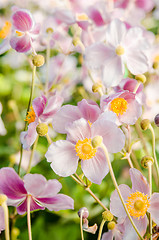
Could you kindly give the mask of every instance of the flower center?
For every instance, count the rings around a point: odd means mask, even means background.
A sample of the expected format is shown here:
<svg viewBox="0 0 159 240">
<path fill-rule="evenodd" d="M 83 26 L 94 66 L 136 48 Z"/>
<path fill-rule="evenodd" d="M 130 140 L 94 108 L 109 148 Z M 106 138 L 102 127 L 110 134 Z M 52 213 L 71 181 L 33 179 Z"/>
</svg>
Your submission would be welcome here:
<svg viewBox="0 0 159 240">
<path fill-rule="evenodd" d="M 27 123 L 29 124 L 35 121 L 36 115 L 34 111 L 33 107 L 29 108 L 32 110 L 28 112 L 26 117 L 25 121 L 29 122 Z"/>
<path fill-rule="evenodd" d="M 141 216 L 143 218 L 146 213 L 146 212 L 150 205 L 150 201 L 148 200 L 148 196 L 143 193 L 137 191 L 134 193 L 130 194 L 130 195 L 126 201 L 127 201 L 126 205 L 129 212 L 131 216 L 135 217 L 133 218 L 138 218 L 138 220 Z"/>
<path fill-rule="evenodd" d="M 95 156 L 97 150 L 95 149 L 97 148 L 93 148 L 91 144 L 91 139 L 86 138 L 83 140 L 78 140 L 78 142 L 76 144 L 75 149 L 77 153 L 76 155 L 79 156 L 80 159 L 85 160 L 89 159 Z"/>
<path fill-rule="evenodd" d="M 0 38 L 4 39 L 9 35 L 11 27 L 11 23 L 8 21 L 6 21 L 4 26 L 3 27 L 0 31 Z"/>
<path fill-rule="evenodd" d="M 118 56 L 119 54 L 119 56 L 124 54 L 125 50 L 124 49 L 120 44 L 116 49 L 115 51 Z"/>
<path fill-rule="evenodd" d="M 25 34 L 21 32 L 19 32 L 21 31 L 16 31 L 17 36 L 23 36 Z"/>
<path fill-rule="evenodd" d="M 124 98 L 116 98 L 112 100 L 110 106 L 110 110 L 116 113 L 117 115 L 118 117 L 120 113 L 121 116 L 125 111 L 126 113 L 128 103 L 127 102 Z"/>
</svg>

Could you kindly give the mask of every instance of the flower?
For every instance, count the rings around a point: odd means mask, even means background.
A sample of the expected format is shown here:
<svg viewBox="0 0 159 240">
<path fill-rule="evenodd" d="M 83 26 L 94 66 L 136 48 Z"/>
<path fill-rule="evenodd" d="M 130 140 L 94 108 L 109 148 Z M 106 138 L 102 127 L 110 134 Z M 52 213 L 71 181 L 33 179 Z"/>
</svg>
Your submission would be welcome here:
<svg viewBox="0 0 159 240">
<path fill-rule="evenodd" d="M 20 178 L 13 168 L 7 167 L 0 169 L 0 191 L 8 197 L 8 205 L 15 206 L 17 209 L 18 214 L 23 215 L 27 210 L 27 200 L 29 195 L 31 198 L 30 207 L 30 211 L 39 209 L 43 210 L 47 208 L 51 211 L 58 211 L 64 209 L 73 209 L 74 204 L 73 199 L 66 195 L 62 194 L 58 194 L 62 186 L 58 180 L 54 179 L 47 181 L 43 175 L 39 174 L 26 174 L 24 177 L 24 181 Z"/>
<path fill-rule="evenodd" d="M 32 47 L 32 42 L 35 37 L 39 34 L 40 29 L 40 25 L 35 23 L 31 14 L 28 10 L 16 8 L 12 16 L 12 21 L 13 27 L 15 31 L 16 36 L 12 36 L 10 40 L 10 44 L 12 48 L 16 50 L 18 52 L 25 52 L 29 51 Z"/>
<path fill-rule="evenodd" d="M 49 122 L 58 109 L 60 108 L 63 101 L 63 98 L 57 95 L 51 96 L 48 100 L 43 94 L 43 96 L 35 98 L 32 103 L 31 111 L 27 113 L 26 121 L 28 122 L 29 126 L 28 125 L 28 130 L 26 131 L 21 132 L 20 139 L 24 149 L 29 150 L 30 146 L 33 144 L 36 139 L 37 135 L 36 129 L 37 125 L 41 122 Z"/>
<path fill-rule="evenodd" d="M 152 218 L 155 223 L 159 225 L 159 193 L 153 193 L 151 197 L 149 197 L 149 186 L 146 179 L 141 173 L 140 171 L 132 167 L 129 171 L 132 183 L 132 189 L 130 189 L 127 185 L 123 184 L 119 185 L 119 188 L 124 200 L 128 210 L 141 235 L 144 235 L 146 231 L 147 225 L 147 219 L 146 212 L 147 212 L 151 213 Z M 123 238 L 124 240 L 128 239 L 130 240 L 134 240 L 138 239 L 138 237 L 129 220 L 120 199 L 116 190 L 112 193 L 110 201 L 110 208 L 112 213 L 117 217 L 123 221 L 124 221 L 125 230 Z"/>
<path fill-rule="evenodd" d="M 114 19 L 107 27 L 106 32 L 106 44 L 102 43 L 96 43 L 87 48 L 85 55 L 86 63 L 89 68 L 96 69 L 101 68 L 103 72 L 103 82 L 106 87 L 115 86 L 120 82 L 125 72 L 125 68 L 124 64 L 126 63 L 128 69 L 131 73 L 135 75 L 145 73 L 148 69 L 148 60 L 146 54 L 144 54 L 144 50 L 146 50 L 148 45 L 147 41 L 144 38 L 142 29 L 138 27 L 133 27 L 127 30 L 126 25 L 118 19 Z"/>
<path fill-rule="evenodd" d="M 116 223 L 113 221 L 113 222 L 109 222 L 107 226 L 108 228 L 108 232 L 104 233 L 101 240 L 111 240 L 113 239 L 118 240 L 122 240 L 123 238 L 123 234 L 125 229 L 124 228 L 124 224 Z M 111 223 L 112 223 L 113 223 L 112 225 Z M 111 225 L 110 227 L 110 223 Z"/>
<path fill-rule="evenodd" d="M 77 168 L 79 159 L 81 159 L 81 167 L 85 175 L 90 181 L 95 183 L 99 185 L 104 177 L 105 177 L 109 170 L 106 158 L 102 148 L 93 148 L 91 143 L 92 139 L 96 136 L 102 136 L 103 142 L 106 146 L 109 152 L 113 153 L 118 152 L 124 147 L 125 141 L 125 137 L 123 133 L 117 126 L 114 122 L 114 113 L 103 113 L 94 123 L 90 124 L 86 119 L 82 118 L 71 123 L 67 125 L 66 129 L 67 135 L 67 140 L 62 140 L 54 142 L 50 145 L 46 154 L 47 161 L 51 162 L 51 166 L 55 173 L 61 176 L 65 177 L 75 173 Z"/>
<path fill-rule="evenodd" d="M 110 95 L 110 96 L 105 98 L 105 96 L 102 97 L 101 105 L 104 110 L 108 110 L 114 112 L 118 118 L 118 120 L 122 123 L 130 124 L 133 125 L 141 115 L 142 113 L 142 107 L 138 102 L 136 99 L 136 94 L 130 92 L 126 90 L 121 90 L 114 94 Z"/>
</svg>

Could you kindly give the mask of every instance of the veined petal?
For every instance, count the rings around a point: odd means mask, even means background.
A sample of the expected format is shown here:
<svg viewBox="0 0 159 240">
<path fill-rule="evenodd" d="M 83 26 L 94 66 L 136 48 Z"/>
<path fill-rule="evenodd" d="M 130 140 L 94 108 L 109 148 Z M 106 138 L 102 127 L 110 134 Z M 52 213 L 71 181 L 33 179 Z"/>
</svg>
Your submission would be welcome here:
<svg viewBox="0 0 159 240">
<path fill-rule="evenodd" d="M 25 34 L 25 35 L 17 37 L 13 37 L 11 38 L 10 43 L 11 47 L 17 51 L 18 52 L 23 52 L 21 53 L 28 52 L 31 48 L 31 40 L 29 35 Z"/>
<path fill-rule="evenodd" d="M 159 193 L 153 193 L 150 200 L 150 206 L 148 210 L 149 213 L 151 213 L 153 221 L 158 225 L 159 225 Z"/>
<path fill-rule="evenodd" d="M 29 150 L 29 149 L 35 141 L 38 134 L 37 135 L 36 129 L 37 123 L 38 125 L 37 121 L 30 123 L 28 127 L 28 130 L 26 131 L 21 132 L 20 137 L 21 143 L 23 144 L 23 148 L 27 150 Z"/>
<path fill-rule="evenodd" d="M 27 193 L 26 188 L 25 190 L 24 184 L 22 180 L 14 170 L 13 168 L 5 167 L 0 170 L 0 191 L 4 193 L 7 197 L 11 199 L 16 200 L 23 198 Z"/>
<path fill-rule="evenodd" d="M 61 141 L 57 141 L 49 146 L 48 150 L 45 156 L 46 157 L 48 162 L 52 162 L 51 165 L 51 166 L 55 173 L 59 175 L 64 177 L 69 176 L 74 173 L 75 173 L 78 165 L 78 161 L 79 157 L 77 155 L 76 157 L 75 145 L 68 141 L 64 140 L 59 140 Z"/>
<path fill-rule="evenodd" d="M 44 189 L 45 185 L 47 182 L 45 177 L 40 174 L 28 174 L 24 176 L 24 184 L 25 188 L 29 194 L 30 194 L 36 197 L 37 196 L 41 195 L 40 194 Z"/>
<path fill-rule="evenodd" d="M 13 13 L 12 17 L 12 21 L 15 28 L 16 29 L 23 32 L 30 31 L 32 29 L 34 22 L 32 16 L 30 12 L 26 10 L 17 10 L 17 11 Z"/>
<path fill-rule="evenodd" d="M 32 103 L 33 107 L 34 110 L 36 115 L 39 117 L 43 112 L 47 102 L 47 98 L 43 95 L 43 96 L 35 98 Z"/>
<path fill-rule="evenodd" d="M 108 167 L 106 158 L 104 153 L 102 149 L 98 148 L 96 154 L 92 159 L 82 160 L 81 163 L 81 167 L 85 176 L 92 182 L 96 183 L 97 184 L 101 184 L 102 179 L 106 176 L 109 171 L 109 167 Z"/>
<path fill-rule="evenodd" d="M 30 211 L 33 211 L 38 209 L 43 210 L 45 209 L 45 207 L 40 205 L 41 204 L 38 204 L 31 196 L 30 203 Z M 27 199 L 26 197 L 25 201 L 20 204 L 17 208 L 17 210 L 18 214 L 23 215 L 26 211 L 27 213 Z"/>
</svg>

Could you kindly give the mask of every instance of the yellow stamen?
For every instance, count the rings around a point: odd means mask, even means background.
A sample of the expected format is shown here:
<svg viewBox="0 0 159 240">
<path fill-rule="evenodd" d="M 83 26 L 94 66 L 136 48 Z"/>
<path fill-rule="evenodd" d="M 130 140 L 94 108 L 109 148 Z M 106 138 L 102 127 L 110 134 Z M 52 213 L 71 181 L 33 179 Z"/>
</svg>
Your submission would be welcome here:
<svg viewBox="0 0 159 240">
<path fill-rule="evenodd" d="M 88 119 L 88 123 L 91 128 L 92 124 Z"/>
<path fill-rule="evenodd" d="M 120 115 L 121 115 L 126 112 L 128 103 L 127 102 L 124 98 L 116 98 L 112 100 L 110 104 L 110 111 L 111 111 L 115 112 L 118 117 L 120 113 Z"/>
<path fill-rule="evenodd" d="M 32 110 L 28 112 L 26 117 L 25 121 L 29 122 L 27 123 L 29 124 L 35 121 L 36 115 L 34 111 L 33 107 L 29 108 Z"/>
<path fill-rule="evenodd" d="M 80 159 L 85 160 L 90 159 L 94 157 L 97 151 L 97 149 L 92 147 L 91 143 L 91 139 L 86 138 L 83 140 L 78 140 L 78 142 L 76 144 L 75 149 L 77 153 L 76 155 L 79 156 Z"/>
<path fill-rule="evenodd" d="M 119 56 L 124 54 L 125 50 L 124 49 L 120 44 L 116 49 L 115 51 L 118 56 L 119 54 Z"/>
<path fill-rule="evenodd" d="M 76 20 L 79 21 L 87 21 L 88 20 L 88 16 L 84 13 L 80 13 L 82 14 L 76 14 Z"/>
<path fill-rule="evenodd" d="M 19 36 L 21 36 L 25 34 L 19 31 L 16 31 L 16 34 Z"/>
<path fill-rule="evenodd" d="M 130 194 L 130 195 L 126 201 L 127 201 L 126 205 L 129 212 L 131 216 L 135 217 L 133 218 L 138 218 L 138 220 L 141 216 L 143 218 L 145 215 L 150 205 L 150 199 L 149 201 L 148 196 L 143 193 L 137 191 L 134 193 Z"/>
<path fill-rule="evenodd" d="M 159 55 L 157 55 L 154 59 L 155 62 L 159 62 Z"/>
<path fill-rule="evenodd" d="M 6 21 L 4 26 L 3 27 L 0 31 L 0 38 L 4 39 L 9 35 L 11 27 L 11 23 L 8 21 Z"/>
</svg>

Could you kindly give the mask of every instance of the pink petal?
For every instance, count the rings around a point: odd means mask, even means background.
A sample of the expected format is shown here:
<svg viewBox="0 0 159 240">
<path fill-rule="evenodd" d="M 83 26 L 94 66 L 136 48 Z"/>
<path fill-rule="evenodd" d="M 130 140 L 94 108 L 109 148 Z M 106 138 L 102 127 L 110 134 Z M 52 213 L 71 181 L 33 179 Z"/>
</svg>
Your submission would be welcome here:
<svg viewBox="0 0 159 240">
<path fill-rule="evenodd" d="M 153 193 L 150 200 L 150 206 L 148 210 L 149 213 L 151 213 L 153 221 L 158 225 L 159 225 L 159 193 Z"/>
<path fill-rule="evenodd" d="M 112 21 L 108 26 L 106 32 L 106 40 L 109 44 L 115 46 L 113 47 L 117 47 L 123 40 L 126 34 L 127 30 L 125 24 L 118 19 L 116 19 Z"/>
<path fill-rule="evenodd" d="M 20 137 L 21 143 L 23 144 L 23 148 L 27 150 L 29 150 L 29 149 L 35 141 L 38 135 L 36 131 L 36 126 L 38 125 L 37 121 L 30 123 L 28 127 L 28 130 L 27 131 L 21 132 Z"/>
<path fill-rule="evenodd" d="M 66 129 L 64 128 L 69 124 L 67 123 L 71 123 L 76 120 L 82 117 L 80 112 L 77 106 L 70 105 L 66 105 L 62 107 L 61 108 L 53 117 L 53 119 L 52 123 L 53 127 L 55 130 L 56 131 L 60 133 L 66 133 Z"/>
<path fill-rule="evenodd" d="M 112 193 L 110 200 L 110 210 L 114 216 L 115 215 L 117 217 L 121 218 L 125 218 L 127 215 L 120 199 L 118 194 L 116 190 Z M 120 186 L 119 184 L 119 188 L 121 193 L 124 200 L 126 201 L 129 195 L 132 193 L 130 188 L 126 185 L 125 184 L 121 184 Z"/>
<path fill-rule="evenodd" d="M 86 138 L 90 138 L 91 136 L 91 130 L 88 122 L 83 118 L 80 119 L 75 121 L 71 124 L 70 124 L 66 127 L 67 135 L 67 140 L 72 141 L 70 142 L 77 144 L 75 143 L 79 140 L 84 140 Z"/>
<path fill-rule="evenodd" d="M 55 14 L 54 12 L 54 16 L 56 20 L 56 22 L 57 20 L 59 24 L 61 23 L 65 23 L 70 25 L 71 24 L 75 23 L 76 21 L 75 16 L 72 11 L 66 9 L 62 9 L 60 10 L 56 10 Z"/>
<path fill-rule="evenodd" d="M 149 184 L 147 182 L 146 178 L 142 175 L 140 171 L 134 168 L 131 168 L 129 171 L 132 183 L 132 191 L 134 192 L 138 191 L 142 193 L 150 195 L 149 194 Z"/>
<path fill-rule="evenodd" d="M 23 198 L 27 193 L 26 189 L 24 188 L 24 184 L 23 182 L 18 175 L 14 170 L 13 168 L 5 167 L 6 168 L 1 168 L 0 173 L 0 191 L 4 193 L 8 198 L 16 200 Z"/>
<path fill-rule="evenodd" d="M 93 158 L 86 160 L 82 160 L 81 163 L 81 167 L 83 171 L 85 176 L 92 182 L 93 182 L 97 184 L 101 184 L 102 179 L 106 176 L 109 171 L 109 167 L 108 167 L 106 158 L 104 153 L 102 149 L 98 148 L 98 149 L 95 156 Z"/>
<path fill-rule="evenodd" d="M 90 18 L 91 19 L 92 19 L 97 26 L 101 26 L 104 25 L 104 21 L 100 12 L 99 13 L 99 9 L 98 11 L 95 7 L 90 7 L 88 11 L 88 15 Z"/>
<path fill-rule="evenodd" d="M 102 235 L 102 239 L 100 240 L 113 240 L 113 231 L 109 231 L 107 232 Z"/>
<path fill-rule="evenodd" d="M 47 102 L 47 98 L 43 95 L 43 96 L 35 98 L 32 103 L 34 111 L 35 111 L 36 116 L 38 116 L 39 117 L 43 112 Z"/>
<path fill-rule="evenodd" d="M 29 35 L 25 34 L 25 35 L 17 37 L 13 37 L 11 38 L 10 43 L 11 47 L 17 51 L 18 52 L 23 52 L 21 53 L 28 52 L 31 48 L 31 40 Z"/>
<path fill-rule="evenodd" d="M 74 209 L 74 200 L 70 197 L 66 195 L 62 194 L 58 194 L 58 195 L 52 198 L 37 198 L 37 200 L 41 203 L 42 203 L 43 206 L 47 208 L 51 211 L 56 211 L 68 209 Z"/>
<path fill-rule="evenodd" d="M 36 23 L 34 27 L 30 32 L 31 34 L 35 34 L 36 35 L 40 33 L 40 31 L 41 25 L 38 23 Z"/>
<path fill-rule="evenodd" d="M 12 17 L 12 21 L 15 28 L 16 29 L 23 32 L 30 31 L 34 23 L 33 20 L 32 16 L 30 12 L 26 10 L 17 10 L 17 11 L 13 13 Z"/>
<path fill-rule="evenodd" d="M 10 40 L 11 39 L 8 38 L 4 39 L 0 45 L 0 55 L 4 53 L 10 49 L 11 48 L 10 44 Z"/>
<path fill-rule="evenodd" d="M 30 202 L 30 211 L 39 210 L 37 209 L 43 210 L 46 208 L 40 205 L 31 197 Z M 23 215 L 26 211 L 27 213 L 27 199 L 26 197 L 25 201 L 20 204 L 17 208 L 17 210 L 18 214 Z"/>
<path fill-rule="evenodd" d="M 2 207 L 0 205 L 0 234 L 1 232 L 1 231 L 5 229 L 5 224 L 4 215 L 4 211 Z"/>
<path fill-rule="evenodd" d="M 64 177 L 69 176 L 74 173 L 75 173 L 78 165 L 78 161 L 79 157 L 76 156 L 75 145 L 69 142 L 64 140 L 59 140 L 61 141 L 56 141 L 56 142 L 51 144 L 48 149 L 47 153 L 45 154 L 45 158 L 46 156 L 48 162 L 52 162 L 51 165 L 52 168 L 55 173 L 59 175 Z"/>
</svg>

